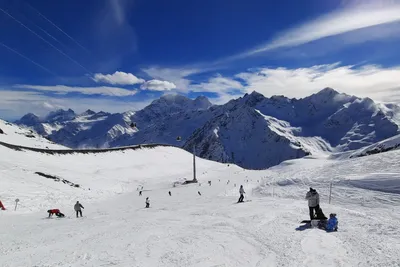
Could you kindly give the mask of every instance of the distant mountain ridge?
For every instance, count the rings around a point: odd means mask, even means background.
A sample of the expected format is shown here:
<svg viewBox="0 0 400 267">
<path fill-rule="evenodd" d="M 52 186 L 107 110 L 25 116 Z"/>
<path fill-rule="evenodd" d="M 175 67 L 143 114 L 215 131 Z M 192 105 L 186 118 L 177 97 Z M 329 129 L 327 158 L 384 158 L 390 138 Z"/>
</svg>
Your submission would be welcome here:
<svg viewBox="0 0 400 267">
<path fill-rule="evenodd" d="M 222 105 L 213 105 L 205 96 L 200 96 L 193 100 L 181 95 L 164 95 L 143 109 L 135 112 L 131 111 L 113 114 L 88 110 L 80 115 L 71 110 L 60 110 L 52 112 L 43 119 L 29 113 L 22 117 L 16 124 L 28 126 L 55 142 L 73 148 L 104 148 L 149 143 L 162 143 L 180 146 L 191 152 L 195 147 L 197 156 L 222 162 L 231 162 L 246 168 L 261 169 L 275 165 L 285 160 L 303 157 L 307 155 L 335 151 L 355 150 L 375 143 L 400 133 L 400 106 L 391 104 L 379 104 L 368 98 L 361 98 L 340 93 L 331 88 L 325 88 L 319 92 L 301 99 L 292 99 L 282 96 L 274 96 L 267 98 L 256 92 L 251 93 Z"/>
</svg>

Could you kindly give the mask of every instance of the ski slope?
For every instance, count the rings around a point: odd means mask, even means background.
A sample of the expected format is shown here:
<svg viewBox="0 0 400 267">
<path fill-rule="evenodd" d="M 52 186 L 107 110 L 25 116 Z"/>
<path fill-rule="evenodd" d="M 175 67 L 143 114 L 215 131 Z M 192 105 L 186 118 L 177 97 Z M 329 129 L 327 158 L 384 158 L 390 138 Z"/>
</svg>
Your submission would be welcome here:
<svg viewBox="0 0 400 267">
<path fill-rule="evenodd" d="M 399 192 L 386 189 L 398 187 L 400 180 L 400 151 L 396 150 L 360 158 L 341 160 L 307 157 L 303 159 L 284 162 L 280 165 L 264 171 L 249 171 L 236 166 L 197 159 L 197 173 L 200 184 L 172 187 L 174 182 L 192 178 L 192 155 L 181 149 L 170 147 L 162 147 L 91 154 L 52 155 L 30 151 L 17 151 L 0 146 L 0 162 L 0 199 L 8 210 L 0 212 L 0 266 L 236 266 L 400 266 L 400 201 Z M 300 221 L 308 218 L 308 209 L 304 196 L 311 185 L 321 193 L 321 206 L 327 216 L 331 212 L 338 213 L 339 231 L 330 234 L 318 229 L 297 230 Z M 34 172 L 43 172 L 79 184 L 79 188 L 39 176 Z M 61 219 L 47 219 L 46 209 L 58 208 L 68 217 Z M 77 199 L 85 206 L 83 218 L 74 218 L 73 206 Z M 248 202 L 237 204 L 239 184 L 244 185 Z M 332 203 L 328 205 L 329 182 L 333 183 Z M 146 196 L 150 198 L 151 209 L 143 209 Z M 18 209 L 14 211 L 14 198 L 20 198 Z M 143 185 L 143 196 L 138 196 L 138 189 Z"/>
</svg>

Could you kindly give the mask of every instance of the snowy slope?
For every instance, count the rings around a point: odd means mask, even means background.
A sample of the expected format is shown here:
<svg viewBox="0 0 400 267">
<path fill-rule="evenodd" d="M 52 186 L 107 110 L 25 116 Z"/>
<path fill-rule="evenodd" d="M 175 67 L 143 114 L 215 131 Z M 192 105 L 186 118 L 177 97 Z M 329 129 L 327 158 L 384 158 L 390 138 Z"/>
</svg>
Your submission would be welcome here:
<svg viewBox="0 0 400 267">
<path fill-rule="evenodd" d="M 220 106 L 214 106 L 204 97 L 198 97 L 193 100 L 181 95 L 166 95 L 154 101 L 150 105 L 139 111 L 111 114 L 102 112 L 96 113 L 90 110 L 82 114 L 76 114 L 71 110 L 61 110 L 53 112 L 42 120 L 32 114 L 27 114 L 18 123 L 29 126 L 53 141 L 72 148 L 103 148 L 135 145 L 145 143 L 162 143 L 183 147 L 190 151 L 196 145 L 197 155 L 220 162 L 233 162 L 245 168 L 266 168 L 286 160 L 301 157 L 310 153 L 315 155 L 332 151 L 336 152 L 353 150 L 368 146 L 400 133 L 400 106 L 392 104 L 379 104 L 367 98 L 363 99 L 340 93 L 330 88 L 326 88 L 315 94 L 301 99 L 292 99 L 282 96 L 267 98 L 256 92 L 251 93 Z M 221 131 L 223 138 L 215 136 L 214 131 Z M 251 113 L 260 113 L 259 119 Z M 276 136 L 280 136 L 280 141 L 276 142 Z M 248 158 L 248 154 L 259 155 Z M 229 122 L 229 132 L 225 126 Z M 249 133 L 244 133 L 243 129 L 247 129 Z M 257 142 L 264 145 L 256 146 Z M 255 129 L 253 123 L 258 125 Z M 263 126 L 266 122 L 269 126 Z M 249 146 L 250 141 L 253 145 Z"/>
<path fill-rule="evenodd" d="M 362 148 L 351 153 L 350 158 L 356 157 L 360 157 L 374 154 L 386 152 L 391 150 L 400 149 L 400 135 L 398 135 L 384 140 L 375 144 Z"/>
<path fill-rule="evenodd" d="M 202 197 L 196 195 L 200 187 L 175 188 L 171 186 L 174 181 L 191 177 L 191 156 L 185 152 L 174 148 L 106 153 L 95 155 L 76 154 L 56 156 L 10 150 L 0 146 L 1 159 L 0 163 L 2 172 L 0 196 L 8 211 L 1 213 L 0 229 L 13 229 L 0 234 L 1 266 L 99 266 L 103 265 L 126 266 L 244 266 L 399 266 L 399 227 L 392 222 L 399 220 L 399 153 L 395 151 L 354 160 L 338 161 L 328 161 L 324 159 L 306 159 L 287 162 L 268 171 L 243 171 L 236 167 L 198 160 L 198 172 L 200 181 L 213 180 L 213 187 L 201 187 Z M 322 195 L 325 212 L 336 211 L 341 221 L 339 232 L 329 236 L 318 230 L 295 232 L 299 220 L 305 219 L 307 212 L 303 198 L 307 186 L 316 186 Z M 0 141 L 36 147 L 45 147 L 53 145 L 35 134 L 35 138 L 26 137 L 31 131 L 2 122 L 0 127 L 7 135 L 0 135 Z M 72 217 L 71 205 L 77 198 L 86 206 L 84 221 L 73 223 L 68 220 L 41 220 L 46 209 L 57 207 Z M 285 122 L 258 113 L 272 132 L 284 135 L 289 140 L 298 129 Z M 250 180 L 244 187 L 254 201 L 241 206 L 232 205 L 236 198 L 237 190 L 232 184 Z M 145 186 L 144 194 L 151 197 L 153 209 L 146 213 L 142 208 L 144 199 L 137 199 L 135 191 L 140 184 Z M 37 171 L 48 173 L 78 184 L 77 188 L 36 175 Z M 327 205 L 328 183 L 334 180 L 333 205 Z M 13 201 L 16 197 L 21 199 L 20 206 L 15 215 L 12 211 Z M 265 182 L 258 188 L 256 181 L 265 177 Z M 173 192 L 172 200 L 166 193 L 168 189 Z M 384 144 L 392 144 L 393 139 Z M 60 234 L 68 238 L 59 238 Z"/>
<path fill-rule="evenodd" d="M 0 120 L 0 142 L 30 147 L 42 148 L 57 149 L 68 149 L 61 145 L 56 144 L 44 138 L 37 133 L 30 129 L 25 127 L 16 125 L 2 120 Z"/>
<path fill-rule="evenodd" d="M 0 196 L 3 203 L 9 210 L 0 212 L 0 265 L 5 267 L 20 266 L 233 266 L 400 266 L 400 227 L 397 222 L 400 218 L 400 202 L 399 191 L 385 192 L 389 186 L 399 188 L 400 176 L 400 150 L 360 158 L 343 160 L 328 160 L 324 158 L 306 158 L 288 161 L 268 170 L 260 171 L 247 171 L 232 165 L 223 164 L 197 159 L 199 185 L 172 187 L 173 182 L 191 177 L 191 154 L 179 149 L 168 147 L 120 151 L 96 154 L 51 155 L 29 151 L 16 151 L 0 146 L 0 154 L 8 157 L 0 157 L 1 181 Z M 300 221 L 307 218 L 308 210 L 304 196 L 310 185 L 314 187 L 321 193 L 321 206 L 325 213 L 337 212 L 339 220 L 339 232 L 328 234 L 318 229 L 298 229 Z M 36 175 L 36 171 L 46 172 L 79 184 L 77 188 Z M 69 217 L 64 219 L 44 219 L 48 208 L 59 208 Z M 236 205 L 239 184 L 244 184 L 247 198 L 253 201 Z M 84 207 L 84 219 L 74 219 L 73 204 L 79 199 Z M 334 180 L 332 204 L 327 204 L 330 180 Z M 151 208 L 147 210 L 143 208 L 145 197 L 150 197 Z M 18 197 L 21 201 L 17 211 L 13 211 L 13 200 Z M 144 186 L 143 197 L 138 197 L 137 186 Z M 210 179 L 212 186 L 206 184 Z"/>
</svg>

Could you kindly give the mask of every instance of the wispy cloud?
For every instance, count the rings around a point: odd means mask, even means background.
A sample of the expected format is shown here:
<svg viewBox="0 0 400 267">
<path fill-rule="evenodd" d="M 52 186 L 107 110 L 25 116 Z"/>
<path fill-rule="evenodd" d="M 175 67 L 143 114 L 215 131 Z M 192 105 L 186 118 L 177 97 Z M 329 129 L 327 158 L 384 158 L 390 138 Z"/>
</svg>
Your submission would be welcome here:
<svg viewBox="0 0 400 267">
<path fill-rule="evenodd" d="M 123 88 L 113 87 L 102 86 L 96 87 L 85 87 L 73 86 L 57 85 L 51 86 L 35 85 L 31 85 L 21 84 L 19 85 L 13 85 L 14 88 L 24 89 L 28 89 L 42 91 L 52 92 L 60 94 L 74 93 L 78 93 L 86 95 L 92 95 L 115 96 L 120 97 L 127 96 L 131 96 L 137 93 L 137 91 L 129 90 Z"/>
<path fill-rule="evenodd" d="M 166 91 L 174 89 L 176 89 L 176 87 L 174 83 L 166 81 L 164 81 L 153 79 L 154 80 L 150 80 L 142 84 L 140 88 L 144 90 L 161 91 Z"/>
<path fill-rule="evenodd" d="M 166 80 L 171 82 L 175 84 L 178 91 L 187 91 L 189 86 L 191 82 L 188 77 L 191 75 L 202 72 L 202 70 L 194 68 L 171 68 L 153 67 L 149 67 L 151 68 L 146 68 L 141 70 L 151 77 L 155 79 L 162 80 Z"/>
<path fill-rule="evenodd" d="M 221 94 L 222 93 L 231 91 L 236 90 L 243 90 L 245 87 L 238 81 L 231 78 L 223 77 L 220 75 L 216 76 L 218 77 L 213 77 L 211 78 L 206 82 L 201 83 L 197 84 L 193 84 L 189 86 L 190 91 L 197 92 L 213 92 Z"/>
<path fill-rule="evenodd" d="M 140 84 L 145 82 L 145 80 L 141 79 L 130 73 L 120 72 L 122 71 L 116 71 L 115 73 L 111 74 L 106 74 L 96 73 L 92 79 L 96 82 L 101 82 L 116 85 L 129 85 Z"/>
<path fill-rule="evenodd" d="M 137 110 L 141 109 L 150 103 L 154 99 L 148 99 L 144 101 L 123 101 L 116 99 L 104 98 L 100 99 L 96 98 L 86 98 L 78 97 L 74 98 L 52 97 L 44 95 L 40 92 L 26 91 L 0 90 L 0 106 L 2 118 L 12 120 L 17 119 L 27 113 L 31 112 L 40 116 L 42 116 L 53 110 L 62 108 L 65 109 L 71 108 L 76 112 L 82 112 L 88 109 L 91 109 L 97 111 L 118 112 L 122 112 L 130 110 Z"/>
<path fill-rule="evenodd" d="M 257 54 L 281 48 L 298 46 L 328 37 L 335 36 L 379 25 L 387 24 L 400 21 L 400 4 L 396 3 L 360 5 L 343 8 L 305 23 L 283 32 L 279 34 L 263 45 L 242 53 L 217 62 L 218 63 L 243 58 Z M 381 38 L 381 35 L 374 34 L 368 38 Z M 386 32 L 385 35 L 386 37 L 391 35 Z M 397 31 L 396 27 L 390 29 Z"/>
<path fill-rule="evenodd" d="M 279 95 L 284 95 L 290 97 L 304 97 L 320 90 L 326 87 L 331 87 L 341 92 L 362 97 L 369 97 L 375 100 L 389 102 L 400 102 L 400 95 L 393 88 L 399 88 L 400 84 L 400 67 L 385 68 L 377 65 L 368 65 L 360 67 L 350 66 L 352 65 L 341 66 L 337 63 L 334 64 L 318 65 L 307 68 L 299 68 L 295 69 L 283 68 L 263 68 L 256 71 L 246 72 L 237 74 L 236 77 L 242 79 L 245 85 L 245 92 L 258 91 L 266 96 Z"/>
</svg>

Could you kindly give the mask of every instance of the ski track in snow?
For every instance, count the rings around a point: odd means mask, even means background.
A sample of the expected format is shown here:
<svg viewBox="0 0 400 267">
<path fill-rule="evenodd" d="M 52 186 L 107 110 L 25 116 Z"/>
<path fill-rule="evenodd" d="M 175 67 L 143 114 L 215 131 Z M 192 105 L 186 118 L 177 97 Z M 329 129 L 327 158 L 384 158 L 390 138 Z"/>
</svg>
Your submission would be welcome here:
<svg viewBox="0 0 400 267">
<path fill-rule="evenodd" d="M 201 184 L 172 187 L 173 182 L 186 178 L 191 179 L 191 154 L 178 149 L 167 147 L 121 152 L 81 155 L 48 155 L 27 151 L 16 151 L 0 146 L 0 154 L 8 156 L 0 158 L 1 191 L 0 198 L 8 210 L 0 213 L 0 266 L 183 266 L 366 266 L 400 266 L 400 195 L 388 192 L 387 188 L 397 186 L 400 179 L 400 150 L 361 158 L 344 160 L 330 160 L 322 158 L 308 158 L 290 161 L 265 171 L 250 171 L 234 166 L 198 159 L 198 178 Z M 318 229 L 297 230 L 302 219 L 308 219 L 308 210 L 304 195 L 310 186 L 314 187 L 321 193 L 321 205 L 326 215 L 332 212 L 338 213 L 339 231 L 330 234 Z M 67 179 L 83 187 L 76 188 L 33 174 L 36 170 Z M 73 205 L 78 198 L 84 206 L 84 218 L 74 218 Z M 67 218 L 46 218 L 48 208 L 60 208 Z M 237 204 L 239 184 L 244 185 L 248 202 Z M 329 184 L 333 180 L 332 204 L 328 204 Z M 13 201 L 17 196 L 21 201 L 18 210 L 13 212 Z M 146 196 L 150 197 L 151 209 L 144 209 L 144 203 Z M 143 195 L 139 197 L 137 187 L 144 186 Z M 212 187 L 207 184 L 207 180 L 212 180 Z"/>
</svg>

